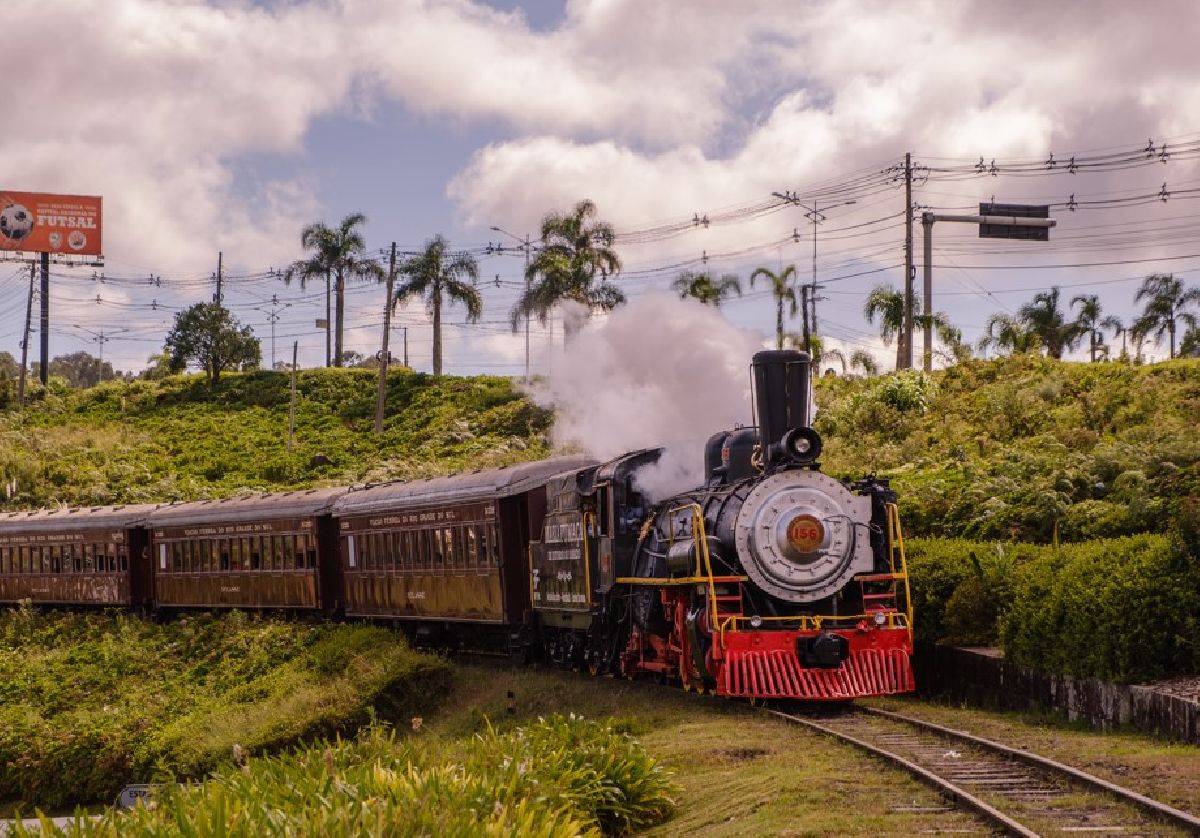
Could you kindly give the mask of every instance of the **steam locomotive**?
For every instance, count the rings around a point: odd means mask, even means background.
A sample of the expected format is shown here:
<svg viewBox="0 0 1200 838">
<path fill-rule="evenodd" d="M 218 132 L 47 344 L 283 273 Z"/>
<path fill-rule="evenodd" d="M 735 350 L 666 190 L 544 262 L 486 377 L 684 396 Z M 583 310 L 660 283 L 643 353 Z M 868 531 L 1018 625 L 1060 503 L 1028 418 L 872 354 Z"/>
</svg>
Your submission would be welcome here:
<svg viewBox="0 0 1200 838">
<path fill-rule="evenodd" d="M 659 460 L 662 449 L 636 451 L 605 463 L 574 456 L 419 481 L 256 495 L 218 501 L 0 513 L 0 602 L 28 601 L 56 606 L 122 606 L 168 613 L 189 609 L 256 609 L 384 621 L 403 628 L 418 644 L 502 648 L 521 660 L 545 660 L 601 674 L 648 676 L 731 697 L 835 700 L 912 691 L 912 614 L 895 496 L 885 481 L 869 477 L 847 485 L 819 471 L 820 439 L 810 424 L 810 359 L 803 352 L 757 352 L 751 366 L 758 425 L 716 433 L 704 447 L 705 485 L 655 502 L 639 487 L 639 473 Z"/>
<path fill-rule="evenodd" d="M 810 424 L 810 359 L 804 352 L 765 350 L 754 355 L 752 370 L 758 426 L 715 433 L 705 445 L 705 485 L 649 506 L 638 487 L 638 471 L 660 458 L 660 449 L 641 451 L 553 478 L 547 486 L 549 508 L 541 540 L 530 544 L 533 604 L 538 616 L 539 639 L 551 659 L 617 675 L 648 674 L 680 681 L 685 688 L 743 697 L 832 700 L 913 691 L 911 611 L 895 495 L 884 480 L 868 477 L 848 486 L 819 471 L 820 438 Z"/>
</svg>

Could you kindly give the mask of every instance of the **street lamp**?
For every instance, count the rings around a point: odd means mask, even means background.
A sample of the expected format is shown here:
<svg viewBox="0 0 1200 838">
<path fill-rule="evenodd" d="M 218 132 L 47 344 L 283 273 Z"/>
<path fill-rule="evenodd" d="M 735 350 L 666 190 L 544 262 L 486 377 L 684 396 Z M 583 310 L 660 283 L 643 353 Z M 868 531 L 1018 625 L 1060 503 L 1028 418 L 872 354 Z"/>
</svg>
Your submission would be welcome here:
<svg viewBox="0 0 1200 838">
<path fill-rule="evenodd" d="M 530 238 L 528 234 L 523 239 L 497 226 L 490 226 L 491 230 L 507 236 L 520 244 L 525 256 L 525 274 L 526 292 L 528 293 L 530 282 L 528 274 L 528 269 L 530 258 Z M 528 380 L 530 375 L 530 326 L 528 313 L 526 313 L 525 320 L 525 379 Z"/>
</svg>

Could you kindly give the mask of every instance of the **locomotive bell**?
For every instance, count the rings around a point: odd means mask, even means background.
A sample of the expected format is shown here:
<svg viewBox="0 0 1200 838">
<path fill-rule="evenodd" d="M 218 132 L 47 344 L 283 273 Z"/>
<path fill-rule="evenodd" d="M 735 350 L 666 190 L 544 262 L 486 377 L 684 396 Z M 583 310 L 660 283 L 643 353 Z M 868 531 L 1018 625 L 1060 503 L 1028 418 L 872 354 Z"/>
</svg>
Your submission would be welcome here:
<svg viewBox="0 0 1200 838">
<path fill-rule="evenodd" d="M 759 431 L 759 440 L 769 462 L 789 457 L 803 463 L 815 461 L 816 455 L 813 450 L 819 453 L 819 439 L 810 427 L 810 402 L 811 358 L 807 353 L 794 350 L 766 350 L 755 353 L 752 363 L 752 372 Z M 786 434 L 801 429 L 807 429 L 807 434 L 785 440 Z"/>
</svg>

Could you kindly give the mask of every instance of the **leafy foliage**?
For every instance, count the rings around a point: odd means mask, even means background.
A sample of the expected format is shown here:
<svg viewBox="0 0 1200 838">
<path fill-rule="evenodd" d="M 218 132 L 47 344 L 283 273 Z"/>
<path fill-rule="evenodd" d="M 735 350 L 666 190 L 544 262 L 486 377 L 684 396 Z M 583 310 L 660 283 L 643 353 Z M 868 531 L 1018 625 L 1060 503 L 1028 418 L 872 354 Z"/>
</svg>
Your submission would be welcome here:
<svg viewBox="0 0 1200 838">
<path fill-rule="evenodd" d="M 596 219 L 597 206 L 589 199 L 577 203 L 569 214 L 550 213 L 543 219 L 540 231 L 542 246 L 526 268 L 527 287 L 510 312 L 514 332 L 527 318 L 536 317 L 544 323 L 553 307 L 567 301 L 581 305 L 588 315 L 594 310 L 609 311 L 625 301 L 625 294 L 607 281 L 621 272 L 621 261 L 613 246 L 617 237 L 611 224 Z M 564 320 L 565 337 L 569 338 L 574 328 L 571 317 Z"/>
<path fill-rule="evenodd" d="M 1035 669 L 1124 682 L 1150 680 L 1171 675 L 1200 674 L 1200 526 L 1196 522 L 1200 508 L 1194 502 L 1169 535 L 1143 535 L 1058 546 L 986 543 L 947 539 L 915 539 L 908 543 L 918 638 L 963 645 L 1001 645 L 1010 659 Z"/>
<path fill-rule="evenodd" d="M 337 741 L 225 767 L 201 785 L 163 788 L 148 805 L 93 821 L 80 817 L 65 831 L 44 822 L 40 834 L 85 836 L 164 835 L 359 835 L 536 836 L 543 838 L 627 833 L 656 824 L 671 815 L 673 786 L 667 774 L 632 738 L 606 724 L 556 715 L 503 734 L 491 730 L 466 740 L 445 740 L 419 735 L 404 741 L 382 726 L 373 726 L 352 742 Z M 19 828 L 16 835 L 36 834 Z"/>
<path fill-rule="evenodd" d="M 165 347 L 171 354 L 170 368 L 174 372 L 182 372 L 189 363 L 194 363 L 204 370 L 210 384 L 215 383 L 223 370 L 248 370 L 257 368 L 261 361 L 261 348 L 250 327 L 241 325 L 226 308 L 214 303 L 198 303 L 176 314 L 174 326 L 165 340 Z"/>
<path fill-rule="evenodd" d="M 403 716 L 439 694 L 449 674 L 444 663 L 409 650 L 400 636 L 375 627 L 249 619 L 236 612 L 220 618 L 189 616 L 165 625 L 132 616 L 105 614 L 53 614 L 21 608 L 0 613 L 0 798 L 16 797 L 45 807 L 112 797 L 128 782 L 201 776 L 227 758 L 235 744 L 249 752 L 275 750 L 303 738 L 350 730 L 378 712 L 391 719 Z"/>
<path fill-rule="evenodd" d="M 817 383 L 817 428 L 825 439 L 823 466 L 834 475 L 852 477 L 869 470 L 890 477 L 901 499 L 906 529 L 914 534 L 1039 541 L 1075 541 L 1164 530 L 1184 498 L 1200 494 L 1200 361 L 1187 359 L 1148 366 L 1060 363 L 1030 353 L 989 361 L 974 360 L 928 376 L 912 372 L 861 381 L 822 377 Z"/>
<path fill-rule="evenodd" d="M 86 391 L 39 391 L 40 398 L 23 413 L 0 413 L 0 483 L 10 486 L 3 505 L 16 509 L 62 504 L 81 505 L 203 499 L 229 496 L 242 489 L 271 491 L 428 476 L 449 471 L 502 465 L 546 456 L 550 413 L 525 400 L 506 379 L 486 376 L 442 379 L 398 368 L 389 370 L 384 434 L 372 434 L 377 373 L 370 370 L 303 370 L 297 376 L 296 443 L 293 451 L 287 451 L 289 375 L 265 371 L 224 376 L 211 388 L 198 376 L 173 376 L 160 381 L 108 382 Z"/>
</svg>

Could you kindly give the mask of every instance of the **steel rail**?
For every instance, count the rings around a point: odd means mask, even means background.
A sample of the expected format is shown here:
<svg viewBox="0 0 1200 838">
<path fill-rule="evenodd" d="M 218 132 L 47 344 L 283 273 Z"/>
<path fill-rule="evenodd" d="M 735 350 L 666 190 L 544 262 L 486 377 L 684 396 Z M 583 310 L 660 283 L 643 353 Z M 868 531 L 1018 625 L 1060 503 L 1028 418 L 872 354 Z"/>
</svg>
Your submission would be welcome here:
<svg viewBox="0 0 1200 838">
<path fill-rule="evenodd" d="M 1034 753 L 999 743 L 970 733 L 891 711 L 868 707 L 858 706 L 856 711 L 893 720 L 976 745 L 1032 766 L 1067 775 L 1076 781 L 1118 798 L 1153 816 L 1200 835 L 1200 817 L 1174 807 L 1074 767 Z"/>
<path fill-rule="evenodd" d="M 899 766 L 920 780 L 983 818 L 1006 833 L 1024 838 L 1040 838 L 1039 833 L 1031 830 L 981 799 L 946 779 L 906 758 L 846 733 L 812 720 L 774 710 L 767 710 L 771 714 L 791 722 L 800 724 L 853 745 L 858 748 Z"/>
</svg>

